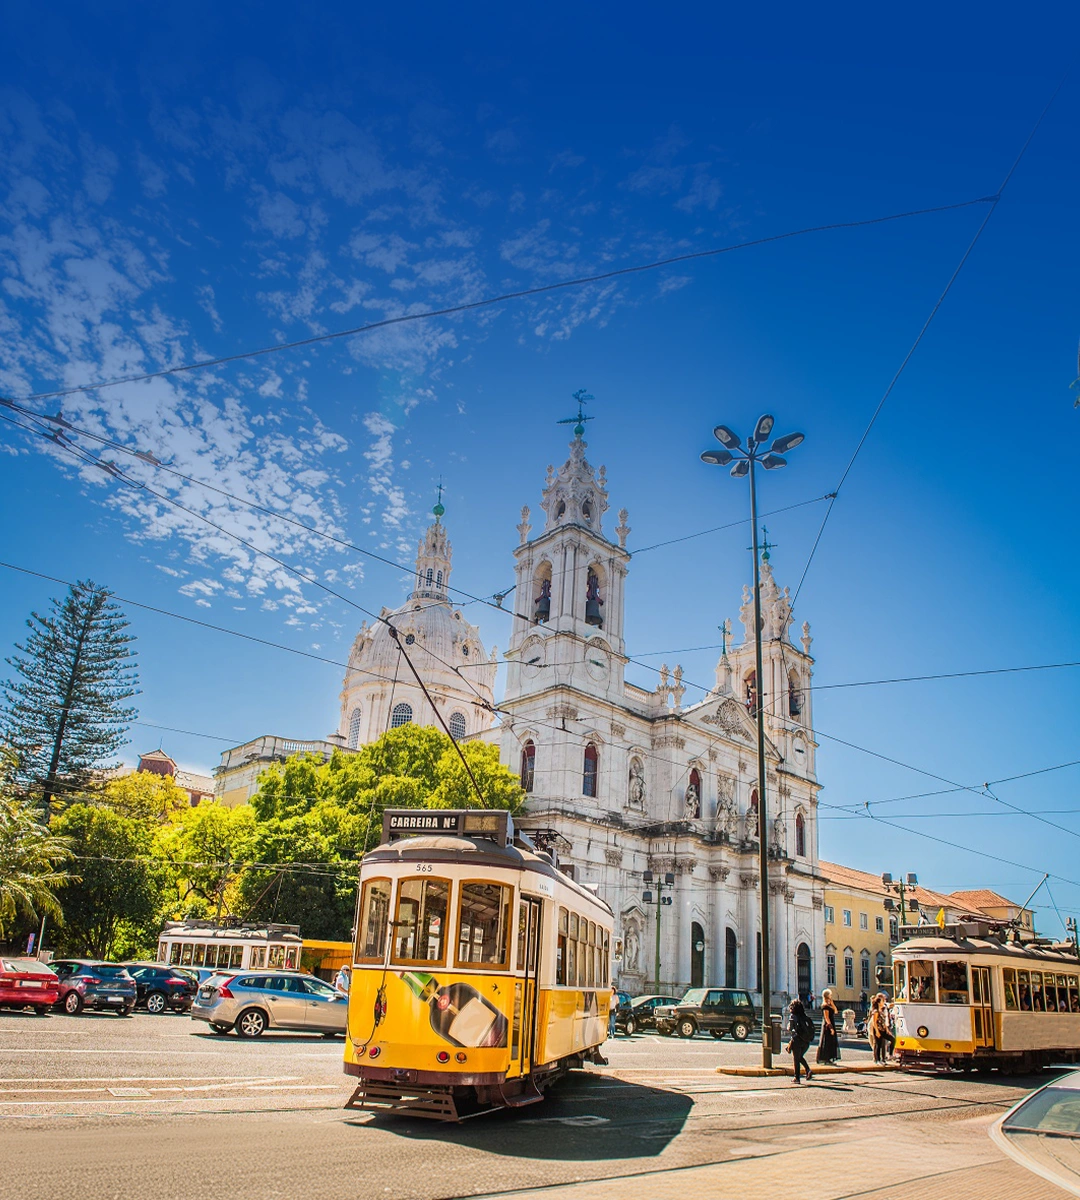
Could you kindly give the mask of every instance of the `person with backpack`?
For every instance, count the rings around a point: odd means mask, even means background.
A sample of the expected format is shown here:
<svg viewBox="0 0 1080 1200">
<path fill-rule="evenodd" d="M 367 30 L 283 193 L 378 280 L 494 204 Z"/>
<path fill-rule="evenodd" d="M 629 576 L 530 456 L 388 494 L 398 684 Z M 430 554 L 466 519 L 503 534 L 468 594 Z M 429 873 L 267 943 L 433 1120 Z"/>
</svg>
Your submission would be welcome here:
<svg viewBox="0 0 1080 1200">
<path fill-rule="evenodd" d="M 813 1021 L 807 1013 L 801 1000 L 794 997 L 789 1006 L 789 1029 L 791 1037 L 787 1049 L 792 1054 L 794 1069 L 793 1084 L 800 1084 L 800 1069 L 804 1070 L 807 1082 L 811 1082 L 812 1074 L 811 1069 L 805 1058 L 806 1053 L 813 1041 L 816 1031 Z"/>
</svg>

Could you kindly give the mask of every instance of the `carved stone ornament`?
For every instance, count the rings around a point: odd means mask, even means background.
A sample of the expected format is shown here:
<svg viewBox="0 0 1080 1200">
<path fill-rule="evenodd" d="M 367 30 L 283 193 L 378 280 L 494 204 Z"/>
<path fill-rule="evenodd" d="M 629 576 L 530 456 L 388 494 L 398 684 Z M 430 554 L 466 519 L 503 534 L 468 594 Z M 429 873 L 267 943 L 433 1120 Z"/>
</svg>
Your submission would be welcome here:
<svg viewBox="0 0 1080 1200">
<path fill-rule="evenodd" d="M 629 807 L 641 811 L 645 809 L 646 793 L 646 784 L 643 764 L 639 758 L 635 756 L 630 759 L 628 785 L 628 797 L 627 802 Z"/>
<path fill-rule="evenodd" d="M 627 538 L 631 530 L 627 523 L 628 519 L 628 511 L 625 507 L 618 512 L 619 524 L 615 530 L 621 548 L 625 549 Z"/>
<path fill-rule="evenodd" d="M 576 707 L 563 703 L 554 705 L 548 709 L 546 715 L 550 718 L 556 719 L 577 720 L 578 716 L 578 711 Z"/>
<path fill-rule="evenodd" d="M 608 865 L 613 867 L 617 867 L 621 866 L 623 858 L 623 852 L 616 848 L 605 848 L 605 859 Z"/>
<path fill-rule="evenodd" d="M 635 913 L 624 919 L 623 926 L 623 967 L 626 972 L 633 973 L 639 971 L 642 934 L 642 926 L 640 920 Z"/>
<path fill-rule="evenodd" d="M 774 880 L 770 880 L 769 885 L 769 891 L 770 895 L 779 895 L 783 893 L 785 888 L 783 881 Z"/>
<path fill-rule="evenodd" d="M 751 742 L 751 736 L 746 727 L 743 711 L 737 701 L 728 698 L 722 702 L 712 714 L 701 718 L 703 723 L 717 726 L 724 733 L 731 737 L 737 738 L 747 742 Z"/>
<path fill-rule="evenodd" d="M 625 737 L 626 731 L 626 726 L 612 722 L 610 728 L 612 736 L 617 739 L 621 739 Z"/>
<path fill-rule="evenodd" d="M 528 540 L 528 537 L 531 530 L 531 526 L 529 522 L 530 510 L 527 505 L 522 507 L 521 512 L 521 521 L 517 526 L 520 538 L 520 542 L 523 546 Z"/>
<path fill-rule="evenodd" d="M 696 867 L 696 859 L 692 858 L 683 858 L 678 861 L 678 873 L 684 875 L 692 875 Z"/>
<path fill-rule="evenodd" d="M 812 898 L 812 904 L 814 909 L 823 909 L 824 905 L 823 897 L 815 894 Z"/>
<path fill-rule="evenodd" d="M 700 797 L 698 793 L 698 789 L 695 784 L 691 783 L 687 787 L 684 796 L 684 819 L 690 821 L 699 820 L 701 816 L 701 812 Z"/>
<path fill-rule="evenodd" d="M 748 890 L 757 888 L 758 884 L 758 875 L 747 873 L 742 873 L 739 877 L 741 889 Z"/>
<path fill-rule="evenodd" d="M 709 878 L 714 882 L 724 882 L 730 874 L 730 868 L 725 866 L 711 866 L 708 868 Z"/>
<path fill-rule="evenodd" d="M 674 735 L 668 735 L 654 739 L 653 744 L 654 748 L 668 748 L 673 747 L 679 750 L 685 749 L 686 743 L 684 739 Z"/>
</svg>

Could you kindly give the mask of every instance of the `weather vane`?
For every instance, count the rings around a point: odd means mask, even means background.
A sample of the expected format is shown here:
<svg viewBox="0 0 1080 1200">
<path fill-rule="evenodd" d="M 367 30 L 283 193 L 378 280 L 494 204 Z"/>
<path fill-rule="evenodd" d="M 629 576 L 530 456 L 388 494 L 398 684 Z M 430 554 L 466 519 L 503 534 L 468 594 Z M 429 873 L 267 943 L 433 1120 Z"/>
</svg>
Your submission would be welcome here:
<svg viewBox="0 0 1080 1200">
<path fill-rule="evenodd" d="M 777 544 L 769 542 L 768 537 L 767 527 L 762 526 L 761 559 L 765 562 L 770 561 L 770 550 L 776 548 Z M 751 546 L 746 549 L 752 549 Z"/>
<path fill-rule="evenodd" d="M 437 488 L 437 502 L 432 511 L 438 520 L 444 514 L 445 509 L 442 503 L 442 498 L 444 487 L 441 475 Z"/>
<path fill-rule="evenodd" d="M 595 398 L 583 388 L 575 392 L 571 397 L 578 402 L 578 411 L 576 417 L 562 419 L 556 422 L 562 424 L 574 424 L 574 436 L 579 437 L 584 436 L 584 423 L 595 418 L 584 413 L 584 405 Z"/>
</svg>

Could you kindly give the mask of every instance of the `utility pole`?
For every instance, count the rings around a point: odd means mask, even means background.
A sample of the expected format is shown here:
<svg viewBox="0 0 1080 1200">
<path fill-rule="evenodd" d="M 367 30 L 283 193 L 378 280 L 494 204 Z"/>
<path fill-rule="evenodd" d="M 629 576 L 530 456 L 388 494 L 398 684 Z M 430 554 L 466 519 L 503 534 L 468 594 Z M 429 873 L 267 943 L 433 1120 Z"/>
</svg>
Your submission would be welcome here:
<svg viewBox="0 0 1080 1200">
<path fill-rule="evenodd" d="M 643 875 L 643 882 L 648 886 L 642 894 L 643 902 L 647 904 L 654 902 L 652 890 L 648 887 L 655 882 L 656 890 L 655 902 L 656 906 L 654 974 L 655 992 L 661 993 L 660 975 L 661 965 L 661 907 L 673 904 L 673 898 L 669 895 L 664 895 L 664 890 L 673 888 L 675 884 L 675 875 L 668 871 L 661 880 L 658 873 L 655 877 L 651 869 L 646 869 Z"/>
</svg>

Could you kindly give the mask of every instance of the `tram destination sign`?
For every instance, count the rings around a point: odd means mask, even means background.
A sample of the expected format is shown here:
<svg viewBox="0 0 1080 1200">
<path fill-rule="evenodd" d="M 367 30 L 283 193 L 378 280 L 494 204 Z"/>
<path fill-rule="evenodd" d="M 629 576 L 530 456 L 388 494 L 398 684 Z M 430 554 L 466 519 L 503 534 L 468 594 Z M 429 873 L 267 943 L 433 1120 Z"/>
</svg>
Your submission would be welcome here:
<svg viewBox="0 0 1080 1200">
<path fill-rule="evenodd" d="M 461 810 L 406 809 L 402 810 L 385 810 L 383 816 L 382 842 L 387 843 L 403 838 L 428 835 L 479 837 L 492 840 L 501 845 L 509 845 L 513 839 L 513 826 L 509 813 L 504 810 Z"/>
</svg>

